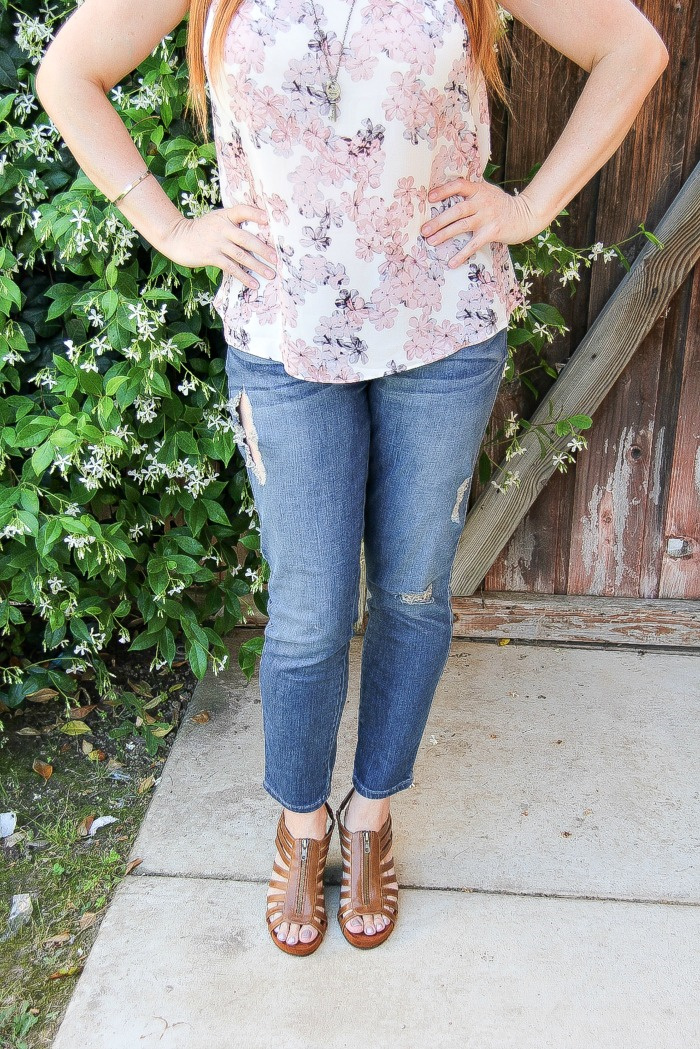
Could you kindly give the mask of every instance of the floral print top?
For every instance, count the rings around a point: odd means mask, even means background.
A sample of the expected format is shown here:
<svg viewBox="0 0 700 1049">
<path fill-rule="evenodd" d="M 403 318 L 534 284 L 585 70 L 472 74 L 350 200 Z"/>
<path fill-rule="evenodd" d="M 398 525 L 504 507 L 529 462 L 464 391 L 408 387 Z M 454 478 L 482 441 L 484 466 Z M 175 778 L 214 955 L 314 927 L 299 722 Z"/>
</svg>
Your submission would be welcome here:
<svg viewBox="0 0 700 1049">
<path fill-rule="evenodd" d="M 219 0 L 213 0 L 205 26 L 204 47 L 223 207 L 248 203 L 266 211 L 269 227 L 247 220 L 240 224 L 277 249 L 276 277 L 256 275 L 260 288 L 250 290 L 236 277 L 225 273 L 212 305 L 221 316 L 227 343 L 254 355 L 280 361 L 291 376 L 318 382 L 353 382 L 406 370 L 444 357 L 466 345 L 484 340 L 508 325 L 511 312 L 525 300 L 506 244 L 488 243 L 460 266 L 450 269 L 446 263 L 471 238 L 468 232 L 431 247 L 419 230 L 426 220 L 463 199 L 457 194 L 435 204 L 426 201 L 429 189 L 457 177 L 480 181 L 490 152 L 490 123 L 485 81 L 474 69 L 467 29 L 454 0 L 357 0 L 350 14 L 352 0 L 279 0 L 242 0 L 227 31 L 222 82 L 213 84 L 207 52 L 213 16 Z M 346 44 L 338 75 L 341 93 L 335 122 L 323 86 L 329 77 L 313 15 L 314 5 L 335 71 L 349 13 Z"/>
</svg>

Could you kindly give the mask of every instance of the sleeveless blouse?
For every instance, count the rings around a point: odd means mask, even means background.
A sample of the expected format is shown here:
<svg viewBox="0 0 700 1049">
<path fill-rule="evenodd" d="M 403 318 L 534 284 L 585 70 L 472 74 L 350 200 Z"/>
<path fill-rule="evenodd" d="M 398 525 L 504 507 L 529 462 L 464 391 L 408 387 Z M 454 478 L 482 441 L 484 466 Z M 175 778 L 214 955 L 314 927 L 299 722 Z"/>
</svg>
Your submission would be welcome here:
<svg viewBox="0 0 700 1049">
<path fill-rule="evenodd" d="M 470 231 L 431 247 L 419 230 L 428 219 L 465 198 L 458 194 L 436 203 L 427 201 L 428 190 L 458 177 L 480 181 L 490 153 L 490 122 L 486 85 L 473 60 L 468 31 L 454 0 L 355 0 L 308 0 L 243 0 L 228 26 L 221 79 L 213 82 L 208 52 L 213 17 L 220 0 L 212 0 L 204 32 L 205 68 L 210 97 L 222 205 L 249 204 L 265 210 L 269 226 L 246 220 L 239 224 L 276 248 L 275 278 L 254 273 L 260 288 L 251 290 L 232 274 L 224 274 L 212 304 L 221 317 L 226 342 L 247 353 L 281 362 L 288 375 L 317 382 L 353 382 L 399 372 L 440 359 L 467 345 L 486 340 L 508 325 L 512 311 L 525 300 L 506 244 L 492 241 L 455 269 L 446 264 L 471 238 Z M 335 122 L 323 87 L 329 76 L 314 19 L 314 5 L 335 73 L 346 23 L 350 20 L 338 77 L 341 93 Z"/>
</svg>

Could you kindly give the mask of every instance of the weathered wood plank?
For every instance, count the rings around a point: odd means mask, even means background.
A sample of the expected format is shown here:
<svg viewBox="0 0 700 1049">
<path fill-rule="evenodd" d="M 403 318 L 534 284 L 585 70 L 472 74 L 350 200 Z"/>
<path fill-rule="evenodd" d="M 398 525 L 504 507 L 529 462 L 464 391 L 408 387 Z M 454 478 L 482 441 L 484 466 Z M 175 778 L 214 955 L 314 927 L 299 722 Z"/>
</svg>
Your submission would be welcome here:
<svg viewBox="0 0 700 1049">
<path fill-rule="evenodd" d="M 659 224 L 657 235 L 665 246 L 663 251 L 648 241 L 566 366 L 533 417 L 533 424 L 546 422 L 550 406 L 555 416 L 594 412 L 608 393 L 675 292 L 700 257 L 700 163 L 695 169 Z M 485 491 L 467 516 L 452 574 L 453 593 L 467 595 L 473 592 L 522 517 L 550 478 L 555 468 L 550 457 L 543 460 L 536 439 L 527 437 L 522 441 L 525 451 L 519 458 L 520 485 L 500 494 L 491 486 Z M 566 438 L 560 438 L 554 444 L 561 449 L 566 448 Z"/>
<path fill-rule="evenodd" d="M 576 104 L 588 74 L 551 47 L 520 22 L 513 23 L 513 43 L 516 59 L 510 72 L 510 97 L 514 115 L 508 122 L 505 167 L 510 183 L 521 183 L 535 164 L 542 161 L 554 145 Z M 571 521 L 573 476 L 569 474 L 552 479 L 499 555 L 485 581 L 486 589 L 555 592 L 565 586 Z M 533 279 L 532 301 L 545 301 L 559 309 L 571 329 L 546 348 L 545 354 L 551 366 L 564 365 L 588 328 L 588 298 L 591 272 L 585 269 L 575 297 L 554 278 Z M 569 214 L 558 219 L 558 231 L 565 243 L 583 246 L 593 243 L 600 173 L 596 174 L 567 207 Z M 511 411 L 528 418 L 537 406 L 532 394 L 517 383 L 502 388 L 493 413 L 489 436 L 500 428 Z M 535 364 L 535 354 L 524 346 L 518 350 L 519 367 L 527 368 Z M 545 375 L 530 376 L 544 389 L 551 383 Z M 471 500 L 473 506 L 480 494 L 480 486 L 474 483 Z M 492 108 L 498 125 L 501 109 L 497 101 Z"/>
<path fill-rule="evenodd" d="M 684 328 L 689 323 L 685 288 L 675 296 L 665 323 L 652 331 L 630 366 L 630 382 L 623 378 L 601 407 L 588 456 L 582 455 L 578 468 L 552 478 L 526 513 L 483 580 L 486 590 L 522 590 L 544 593 L 586 589 L 583 584 L 569 586 L 569 563 L 576 569 L 581 557 L 581 535 L 576 526 L 577 511 L 595 496 L 595 486 L 614 472 L 611 443 L 627 419 L 635 419 L 648 447 L 648 458 L 635 460 L 628 481 L 635 535 L 621 545 L 629 594 L 657 595 L 661 563 L 661 540 L 682 365 Z M 570 216 L 560 223 L 565 242 L 582 245 L 598 240 L 617 241 L 632 233 L 642 217 L 652 228 L 696 162 L 700 122 L 700 5 L 669 5 L 660 0 L 646 0 L 638 5 L 667 42 L 672 62 L 643 107 L 624 143 L 603 169 L 569 205 Z M 515 113 L 508 132 L 507 172 L 511 181 L 545 155 L 572 109 L 585 75 L 515 22 L 514 43 L 518 57 L 511 79 L 511 96 Z M 543 289 L 535 282 L 536 297 L 557 304 L 572 330 L 565 338 L 557 338 L 551 348 L 552 363 L 561 362 L 581 339 L 622 276 L 620 267 L 597 264 L 583 275 L 573 299 L 553 280 Z M 532 412 L 528 394 L 522 392 L 513 405 L 513 396 L 499 398 L 494 413 L 494 427 L 501 424 L 511 409 L 528 417 Z M 480 498 L 480 487 L 474 486 L 472 505 Z M 630 254 L 631 259 L 644 242 L 640 238 Z"/>
<path fill-rule="evenodd" d="M 700 317 L 700 267 L 696 267 L 690 310 L 690 316 L 696 320 L 689 325 L 678 416 L 675 450 L 670 475 L 671 483 L 665 525 L 661 538 L 662 558 L 661 577 L 659 591 L 663 598 L 700 598 L 700 329 L 697 322 Z"/>
<path fill-rule="evenodd" d="M 567 595 L 540 595 L 491 592 L 479 597 L 452 597 L 453 637 L 464 637 L 624 644 L 678 646 L 700 649 L 700 602 L 685 601 L 595 598 L 576 597 Z"/>
<path fill-rule="evenodd" d="M 687 288 L 683 288 L 670 307 L 670 316 L 659 318 L 598 412 L 587 452 L 578 463 L 567 593 L 650 597 L 658 595 L 659 549 L 675 427 L 671 415 L 675 415 L 683 348 L 675 341 L 675 326 L 687 303 Z M 689 92 L 692 69 L 687 62 L 693 24 L 697 34 L 699 9 L 681 18 L 667 5 L 649 3 L 646 13 L 658 25 L 672 57 L 668 68 L 644 104 L 632 130 L 603 171 L 598 208 L 596 238 L 607 243 L 630 233 L 642 217 L 652 227 L 658 220 L 664 205 L 682 185 L 682 170 L 676 159 L 683 156 L 687 130 L 686 114 L 679 118 L 677 100 Z M 619 278 L 613 267 L 594 267 L 591 286 L 590 325 L 611 295 Z M 680 348 L 680 362 L 673 358 Z"/>
</svg>

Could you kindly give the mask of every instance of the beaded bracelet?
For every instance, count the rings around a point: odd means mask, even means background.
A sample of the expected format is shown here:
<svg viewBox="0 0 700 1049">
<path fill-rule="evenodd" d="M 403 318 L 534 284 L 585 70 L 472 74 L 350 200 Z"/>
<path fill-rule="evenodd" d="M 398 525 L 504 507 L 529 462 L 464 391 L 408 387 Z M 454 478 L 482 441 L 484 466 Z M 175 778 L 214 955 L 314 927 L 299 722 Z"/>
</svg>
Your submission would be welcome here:
<svg viewBox="0 0 700 1049">
<path fill-rule="evenodd" d="M 141 175 L 129 184 L 127 186 L 112 202 L 114 204 L 118 204 L 125 196 L 151 173 L 149 169 L 146 169 Z"/>
</svg>

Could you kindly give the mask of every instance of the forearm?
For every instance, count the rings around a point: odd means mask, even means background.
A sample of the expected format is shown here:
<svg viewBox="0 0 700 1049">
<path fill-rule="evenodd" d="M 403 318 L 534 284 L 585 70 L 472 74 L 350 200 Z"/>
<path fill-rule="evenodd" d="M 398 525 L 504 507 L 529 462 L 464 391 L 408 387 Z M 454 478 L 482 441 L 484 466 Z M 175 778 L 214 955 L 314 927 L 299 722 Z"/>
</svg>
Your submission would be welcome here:
<svg viewBox="0 0 700 1049">
<path fill-rule="evenodd" d="M 71 152 L 84 172 L 103 194 L 110 199 L 116 198 L 126 186 L 145 170 L 146 164 L 122 120 L 99 85 L 89 80 L 80 78 L 54 77 L 46 70 L 37 80 L 37 92 L 44 108 L 58 129 Z M 163 244 L 167 235 L 183 217 L 154 177 L 148 177 L 131 190 L 117 206 L 134 227 L 158 250 Z"/>
<path fill-rule="evenodd" d="M 657 49 L 636 47 L 627 51 L 617 50 L 604 55 L 591 71 L 570 118 L 555 145 L 531 182 L 519 195 L 539 224 L 538 229 L 544 229 L 585 185 L 613 154 L 627 135 L 646 97 L 665 67 Z"/>
</svg>

